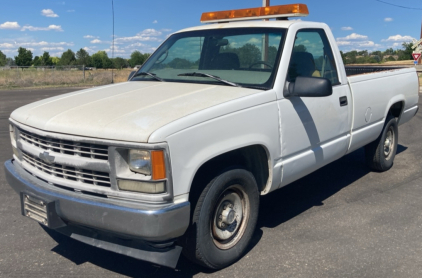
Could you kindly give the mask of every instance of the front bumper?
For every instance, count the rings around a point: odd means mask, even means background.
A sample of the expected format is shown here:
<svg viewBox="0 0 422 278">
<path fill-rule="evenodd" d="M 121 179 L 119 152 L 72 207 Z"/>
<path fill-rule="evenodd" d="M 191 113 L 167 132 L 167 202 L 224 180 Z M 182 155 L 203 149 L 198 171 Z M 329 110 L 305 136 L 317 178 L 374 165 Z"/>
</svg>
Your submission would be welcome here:
<svg viewBox="0 0 422 278">
<path fill-rule="evenodd" d="M 120 251 L 114 250 L 118 244 L 109 239 L 116 235 L 116 238 L 124 238 L 134 240 L 140 244 L 134 244 L 142 249 L 154 250 L 155 246 L 164 246 L 167 251 L 169 244 L 161 244 L 165 242 L 171 242 L 184 234 L 189 224 L 190 202 L 160 206 L 149 206 L 132 202 L 89 196 L 58 189 L 32 176 L 11 159 L 5 162 L 6 179 L 12 188 L 19 194 L 24 193 L 54 203 L 56 215 L 67 225 L 57 230 L 76 239 L 92 245 L 127 255 L 133 253 L 133 250 Z M 91 231 L 82 235 L 78 231 L 82 229 Z M 148 256 L 138 256 L 138 258 L 149 261 Z M 112 248 L 105 248 L 107 241 Z M 143 248 L 144 244 L 152 248 Z M 165 250 L 158 248 L 160 252 Z M 160 262 L 154 261 L 156 263 L 161 264 Z"/>
</svg>

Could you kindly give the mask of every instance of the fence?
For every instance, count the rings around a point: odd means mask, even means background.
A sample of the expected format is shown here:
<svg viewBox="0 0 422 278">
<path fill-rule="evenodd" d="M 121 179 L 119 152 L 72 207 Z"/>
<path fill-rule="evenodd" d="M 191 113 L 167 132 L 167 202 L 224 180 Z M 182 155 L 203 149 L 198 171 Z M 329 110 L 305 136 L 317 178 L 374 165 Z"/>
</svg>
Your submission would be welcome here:
<svg viewBox="0 0 422 278">
<path fill-rule="evenodd" d="M 98 69 L 81 65 L 74 65 L 70 66 L 54 66 L 50 67 L 46 66 L 40 67 L 22 67 L 14 66 L 0 67 L 0 88 L 26 87 L 41 86 L 90 86 L 110 84 L 112 81 L 116 83 L 126 81 L 131 69 L 111 70 Z"/>
</svg>

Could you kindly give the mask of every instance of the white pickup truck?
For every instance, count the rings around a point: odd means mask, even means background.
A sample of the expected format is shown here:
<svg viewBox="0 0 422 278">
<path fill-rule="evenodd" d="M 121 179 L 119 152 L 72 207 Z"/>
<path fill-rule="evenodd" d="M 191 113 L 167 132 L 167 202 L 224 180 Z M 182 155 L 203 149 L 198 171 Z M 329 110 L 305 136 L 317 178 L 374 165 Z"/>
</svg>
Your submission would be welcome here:
<svg viewBox="0 0 422 278">
<path fill-rule="evenodd" d="M 306 5 L 296 4 L 264 8 L 208 13 L 203 14 L 202 21 L 208 24 L 176 32 L 166 40 L 128 82 L 78 91 L 29 104 L 14 111 L 10 117 L 10 134 L 14 152 L 13 159 L 5 162 L 7 181 L 21 197 L 22 213 L 48 227 L 88 244 L 165 266 L 175 267 L 182 251 L 192 261 L 213 269 L 223 268 L 240 259 L 249 244 L 257 223 L 260 195 L 268 194 L 364 146 L 367 163 L 374 171 L 385 171 L 392 167 L 397 148 L 398 126 L 410 120 L 417 112 L 419 82 L 415 69 L 411 68 L 348 76 L 332 33 L 326 24 L 302 21 L 288 21 L 288 17 L 308 14 Z M 270 18 L 278 20 L 251 20 Z"/>
</svg>

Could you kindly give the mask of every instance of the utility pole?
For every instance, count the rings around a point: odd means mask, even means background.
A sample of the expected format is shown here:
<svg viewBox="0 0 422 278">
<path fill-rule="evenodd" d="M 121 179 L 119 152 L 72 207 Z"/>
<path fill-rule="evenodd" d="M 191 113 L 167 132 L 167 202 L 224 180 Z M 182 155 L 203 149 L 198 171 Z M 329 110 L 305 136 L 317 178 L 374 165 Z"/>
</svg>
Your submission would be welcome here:
<svg viewBox="0 0 422 278">
<path fill-rule="evenodd" d="M 262 55 L 261 60 L 267 62 L 268 58 L 268 54 L 269 40 L 268 34 L 266 34 L 263 36 L 262 47 Z M 263 7 L 269 7 L 270 5 L 270 0 L 263 0 Z M 262 68 L 267 68 L 267 66 L 263 65 L 262 64 Z M 264 19 L 264 21 L 268 21 L 268 19 Z"/>
</svg>

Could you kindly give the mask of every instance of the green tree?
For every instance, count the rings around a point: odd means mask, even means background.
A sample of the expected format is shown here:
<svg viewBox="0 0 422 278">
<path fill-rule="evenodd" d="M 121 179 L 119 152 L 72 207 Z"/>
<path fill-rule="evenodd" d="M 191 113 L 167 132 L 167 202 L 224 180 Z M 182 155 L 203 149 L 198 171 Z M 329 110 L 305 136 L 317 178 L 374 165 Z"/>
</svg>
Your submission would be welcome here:
<svg viewBox="0 0 422 278">
<path fill-rule="evenodd" d="M 52 58 L 50 57 L 49 52 L 44 51 L 43 55 L 40 58 L 41 62 L 41 66 L 52 66 L 53 64 Z"/>
<path fill-rule="evenodd" d="M 32 62 L 32 65 L 35 66 L 41 66 L 41 60 L 39 56 L 35 56 Z"/>
<path fill-rule="evenodd" d="M 120 57 L 115 57 L 117 58 L 111 59 L 113 64 L 113 68 L 120 69 L 124 68 L 122 67 L 127 67 L 128 63 L 127 60 Z"/>
<path fill-rule="evenodd" d="M 102 68 L 107 69 L 112 67 L 113 66 L 112 62 L 105 51 L 98 51 L 98 52 L 92 55 L 92 62 L 95 68 Z"/>
<path fill-rule="evenodd" d="M 92 62 L 91 57 L 87 51 L 85 49 L 81 48 L 80 50 L 76 52 L 77 65 L 78 64 L 80 65 L 91 66 Z"/>
<path fill-rule="evenodd" d="M 103 68 L 103 64 L 102 59 L 100 54 L 96 53 L 92 55 L 92 63 L 94 67 L 99 68 Z"/>
<path fill-rule="evenodd" d="M 18 56 L 15 56 L 15 61 L 16 65 L 21 66 L 31 66 L 33 55 L 31 51 L 25 48 L 21 47 L 19 47 L 18 52 Z"/>
<path fill-rule="evenodd" d="M 392 56 L 390 56 L 385 60 L 390 61 L 396 61 L 396 59 Z"/>
<path fill-rule="evenodd" d="M 60 58 L 58 57 L 51 57 L 53 65 L 57 65 L 60 64 Z"/>
<path fill-rule="evenodd" d="M 394 52 L 393 48 L 390 48 L 388 49 L 384 52 L 384 55 L 394 55 L 395 50 Z"/>
<path fill-rule="evenodd" d="M 413 49 L 413 43 L 409 42 L 410 43 L 407 43 L 406 42 L 401 45 L 405 48 L 404 49 L 399 56 L 399 60 L 413 60 L 413 55 L 412 57 Z"/>
<path fill-rule="evenodd" d="M 129 61 L 128 59 L 130 67 L 134 67 L 137 65 L 142 65 L 150 55 L 151 54 L 142 54 L 142 53 L 138 51 L 133 51 L 135 52 L 132 52 Z"/>
<path fill-rule="evenodd" d="M 75 54 L 71 49 L 68 49 L 67 51 L 63 53 L 60 59 L 60 65 L 71 65 L 75 64 L 76 61 Z"/>
<path fill-rule="evenodd" d="M 5 66 L 7 62 L 6 61 L 6 56 L 1 50 L 0 53 L 0 66 Z"/>
</svg>

